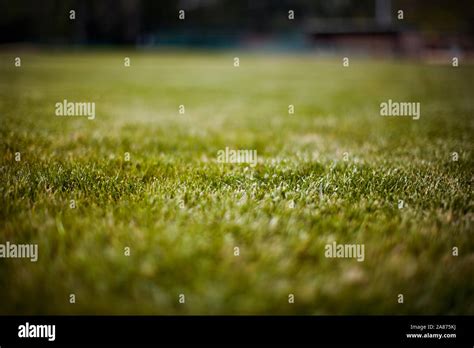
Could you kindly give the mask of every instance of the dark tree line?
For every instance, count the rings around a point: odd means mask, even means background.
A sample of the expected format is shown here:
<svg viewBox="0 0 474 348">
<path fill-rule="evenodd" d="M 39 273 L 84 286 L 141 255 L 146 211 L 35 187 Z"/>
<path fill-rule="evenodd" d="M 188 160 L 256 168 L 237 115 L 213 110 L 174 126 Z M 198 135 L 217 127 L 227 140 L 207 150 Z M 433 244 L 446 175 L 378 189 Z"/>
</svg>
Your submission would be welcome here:
<svg viewBox="0 0 474 348">
<path fill-rule="evenodd" d="M 149 34 L 174 31 L 187 31 L 195 33 L 218 32 L 239 34 L 252 33 L 276 33 L 291 30 L 302 30 L 304 22 L 311 18 L 347 18 L 359 20 L 369 19 L 375 16 L 377 1 L 388 3 L 393 13 L 398 8 L 403 8 L 406 13 L 406 23 L 423 30 L 438 32 L 461 32 L 470 34 L 474 33 L 474 1 L 458 1 L 442 0 L 422 1 L 400 0 L 214 0 L 37 0 L 0 0 L 0 42 L 26 42 L 56 44 L 132 44 Z M 289 22 L 286 16 L 289 9 L 295 10 L 295 21 Z M 180 9 L 186 10 L 186 21 L 180 21 L 177 14 Z M 74 21 L 69 20 L 69 12 L 72 8 L 76 12 Z"/>
</svg>

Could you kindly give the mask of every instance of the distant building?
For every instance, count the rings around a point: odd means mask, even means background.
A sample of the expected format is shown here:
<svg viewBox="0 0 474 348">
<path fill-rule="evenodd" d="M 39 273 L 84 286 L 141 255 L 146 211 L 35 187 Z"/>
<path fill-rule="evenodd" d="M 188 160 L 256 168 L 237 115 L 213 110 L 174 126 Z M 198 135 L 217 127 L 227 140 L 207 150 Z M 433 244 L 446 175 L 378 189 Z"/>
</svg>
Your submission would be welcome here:
<svg viewBox="0 0 474 348">
<path fill-rule="evenodd" d="M 375 14 L 374 18 L 341 18 L 337 19 L 317 18 L 312 18 L 306 21 L 303 26 L 304 31 L 309 38 L 315 49 L 325 51 L 349 51 L 353 53 L 369 54 L 374 55 L 418 55 L 422 51 L 423 45 L 423 41 L 419 32 L 402 29 L 393 18 L 396 14 L 392 9 L 391 0 L 376 0 L 374 12 Z"/>
</svg>

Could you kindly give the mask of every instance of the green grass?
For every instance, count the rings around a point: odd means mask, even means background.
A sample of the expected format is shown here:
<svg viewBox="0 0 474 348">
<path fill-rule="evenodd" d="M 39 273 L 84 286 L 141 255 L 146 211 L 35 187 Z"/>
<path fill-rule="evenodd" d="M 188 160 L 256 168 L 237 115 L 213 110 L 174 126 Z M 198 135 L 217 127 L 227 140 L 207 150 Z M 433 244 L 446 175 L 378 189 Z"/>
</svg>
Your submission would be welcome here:
<svg viewBox="0 0 474 348">
<path fill-rule="evenodd" d="M 474 66 L 462 65 L 458 68 L 403 61 L 351 60 L 350 68 L 343 68 L 339 57 L 285 56 L 239 54 L 241 67 L 233 68 L 233 55 L 217 53 L 55 52 L 0 52 L 0 243 L 38 243 L 40 259 L 35 263 L 22 259 L 0 259 L 0 314 L 474 314 L 473 161 L 474 100 L 473 96 Z M 388 100 L 421 102 L 421 118 L 417 121 L 405 117 L 385 118 L 379 116 L 379 103 Z M 55 117 L 55 103 L 63 100 L 96 102 L 96 120 L 79 117 Z M 329 242 L 365 244 L 365 260 L 324 258 L 324 246 Z M 217 163 L 217 151 L 226 148 L 258 150 L 258 166 Z M 20 54 L 23 67 L 14 68 L 13 59 Z M 123 68 L 123 57 L 131 56 L 132 67 Z M 186 304 L 178 304 L 179 293 L 186 294 Z M 177 113 L 180 103 L 187 107 L 184 116 Z M 288 104 L 295 104 L 295 115 L 288 115 Z M 69 293 L 76 294 L 76 304 L 69 304 Z M 295 304 L 288 304 L 288 293 L 295 294 Z M 77 201 L 76 209 L 68 208 L 71 198 Z M 399 293 L 404 294 L 404 304 L 396 303 Z M 459 161 L 452 161 L 451 152 L 459 153 Z M 452 247 L 459 247 L 459 256 L 452 256 Z M 398 200 L 403 200 L 407 206 L 398 210 Z M 131 154 L 131 162 L 124 161 L 124 152 Z M 21 162 L 14 161 L 16 151 L 21 153 Z M 240 256 L 234 256 L 234 246 L 240 247 Z M 123 256 L 128 245 L 132 256 Z"/>
</svg>

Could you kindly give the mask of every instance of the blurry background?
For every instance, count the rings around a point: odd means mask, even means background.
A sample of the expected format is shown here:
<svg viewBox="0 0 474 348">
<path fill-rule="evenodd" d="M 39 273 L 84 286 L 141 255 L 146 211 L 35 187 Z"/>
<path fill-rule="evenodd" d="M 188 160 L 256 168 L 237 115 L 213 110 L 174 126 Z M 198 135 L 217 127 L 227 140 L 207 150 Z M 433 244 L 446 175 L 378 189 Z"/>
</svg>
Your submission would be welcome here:
<svg viewBox="0 0 474 348">
<path fill-rule="evenodd" d="M 365 55 L 401 55 L 413 57 L 434 57 L 449 54 L 469 56 L 473 52 L 474 20 L 474 1 L 452 1 L 366 0 L 362 1 L 342 0 L 272 0 L 247 1 L 225 0 L 173 0 L 156 1 L 148 0 L 45 0 L 41 1 L 21 0 L 0 0 L 0 44 L 25 43 L 64 45 L 128 45 L 142 48 L 169 47 L 230 48 L 279 51 L 309 50 L 325 53 L 348 51 Z M 76 18 L 74 24 L 69 18 L 69 10 L 76 10 Z M 185 21 L 178 19 L 178 10 L 185 10 Z M 288 19 L 288 10 L 294 10 L 295 20 Z M 404 11 L 402 21 L 397 18 L 399 9 Z"/>
<path fill-rule="evenodd" d="M 215 0 L 147 1 L 0 0 L 0 242 L 36 243 L 40 249 L 38 263 L 21 260 L 0 260 L 0 314 L 474 314 L 474 200 L 472 186 L 474 137 L 474 67 L 466 57 L 472 57 L 474 1 L 329 0 L 323 1 Z M 386 100 L 420 102 L 422 115 L 418 122 L 406 117 L 380 117 L 380 103 Z M 96 119 L 55 116 L 55 104 L 64 100 L 96 102 Z M 216 153 L 224 148 L 257 150 L 259 163 L 256 167 L 216 163 Z M 365 262 L 325 258 L 326 243 L 365 244 Z M 346 54 L 351 57 L 351 69 L 340 64 Z M 458 68 L 450 64 L 453 54 L 461 58 Z M 186 294 L 186 306 L 178 303 L 178 294 Z M 405 305 L 397 303 L 397 294 L 405 295 Z M 233 65 L 236 51 L 241 63 L 238 69 Z M 288 19 L 288 10 L 296 11 L 294 21 Z M 295 304 L 288 303 L 288 294 L 295 294 Z M 185 11 L 184 22 L 177 17 L 180 9 Z M 124 247 L 131 247 L 131 256 L 124 255 Z M 68 19 L 70 10 L 75 10 L 75 20 Z M 131 57 L 131 67 L 125 66 L 125 57 Z M 234 255 L 234 247 L 240 247 L 240 257 Z M 452 255 L 453 247 L 459 248 L 459 256 Z M 396 19 L 401 8 L 405 19 Z M 72 292 L 78 301 L 69 303 Z"/>
</svg>

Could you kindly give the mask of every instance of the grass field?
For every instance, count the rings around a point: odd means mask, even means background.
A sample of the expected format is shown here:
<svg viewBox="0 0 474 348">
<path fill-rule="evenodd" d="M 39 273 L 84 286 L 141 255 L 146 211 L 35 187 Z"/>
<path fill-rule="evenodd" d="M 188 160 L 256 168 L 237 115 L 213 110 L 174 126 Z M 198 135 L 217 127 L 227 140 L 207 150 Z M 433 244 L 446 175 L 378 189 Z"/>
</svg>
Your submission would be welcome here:
<svg viewBox="0 0 474 348">
<path fill-rule="evenodd" d="M 48 52 L 14 52 L 0 52 L 0 193 L 0 243 L 38 243 L 40 259 L 0 259 L 0 314 L 474 314 L 473 162 L 474 98 L 474 66 L 462 64 L 457 68 L 403 61 L 352 59 L 348 68 L 342 68 L 340 57 L 240 54 L 240 68 L 233 67 L 233 53 Z M 421 118 L 379 116 L 380 102 L 390 100 L 421 102 Z M 65 100 L 96 102 L 96 118 L 55 116 L 55 103 Z M 331 242 L 365 244 L 365 260 L 325 258 L 324 247 Z M 258 150 L 258 165 L 217 163 L 217 152 L 224 148 Z M 21 69 L 13 65 L 17 54 L 23 59 Z M 131 57 L 131 68 L 122 65 L 125 56 Z M 288 114 L 288 104 L 295 105 L 295 114 Z M 295 303 L 288 303 L 288 294 L 295 294 Z M 76 304 L 69 303 L 70 294 L 76 294 Z M 187 302 L 179 304 L 179 294 L 184 294 Z M 398 304 L 398 294 L 404 294 L 404 304 Z M 179 105 L 185 105 L 185 115 L 178 112 Z M 15 152 L 21 152 L 21 161 L 15 161 Z M 240 247 L 240 256 L 233 256 L 235 247 Z M 459 256 L 453 256 L 453 247 L 459 247 Z M 130 247 L 130 256 L 123 255 L 126 247 Z"/>
</svg>

